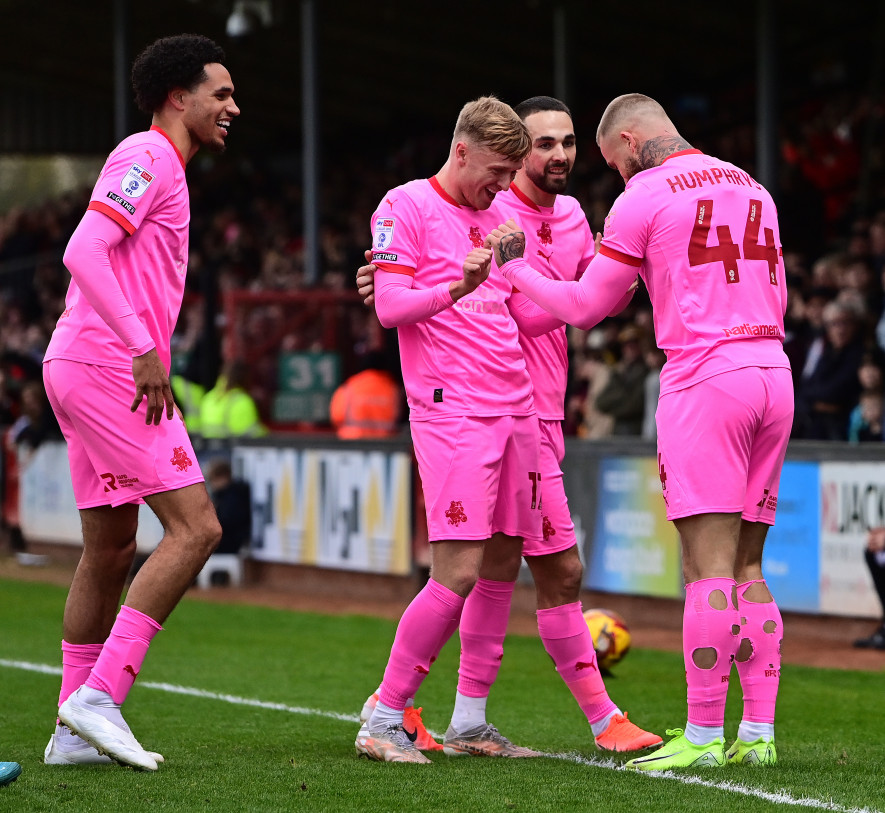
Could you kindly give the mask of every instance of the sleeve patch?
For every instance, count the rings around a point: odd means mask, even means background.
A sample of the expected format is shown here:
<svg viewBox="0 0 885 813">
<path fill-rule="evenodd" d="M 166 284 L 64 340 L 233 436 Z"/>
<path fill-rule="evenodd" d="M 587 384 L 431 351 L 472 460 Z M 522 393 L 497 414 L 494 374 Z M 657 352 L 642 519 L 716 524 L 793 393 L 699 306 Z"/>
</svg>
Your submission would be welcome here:
<svg viewBox="0 0 885 813">
<path fill-rule="evenodd" d="M 137 163 L 133 164 L 121 180 L 120 187 L 124 194 L 131 198 L 137 198 L 142 196 L 154 179 L 153 174 Z"/>
<path fill-rule="evenodd" d="M 373 238 L 373 248 L 376 250 L 385 250 L 392 242 L 395 224 L 395 219 L 391 217 L 377 216 L 374 223 Z"/>
<path fill-rule="evenodd" d="M 130 203 L 120 196 L 113 192 L 108 192 L 107 197 L 118 204 L 132 215 L 134 215 L 136 210 L 135 206 Z"/>
</svg>

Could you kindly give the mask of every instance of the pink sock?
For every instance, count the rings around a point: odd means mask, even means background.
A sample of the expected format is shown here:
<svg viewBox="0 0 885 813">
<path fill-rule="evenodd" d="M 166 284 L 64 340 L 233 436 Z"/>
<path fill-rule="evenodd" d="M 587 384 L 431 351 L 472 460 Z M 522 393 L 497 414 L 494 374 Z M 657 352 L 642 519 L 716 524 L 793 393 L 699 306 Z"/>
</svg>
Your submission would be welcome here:
<svg viewBox="0 0 885 813">
<path fill-rule="evenodd" d="M 459 671 L 458 692 L 469 697 L 487 697 L 498 673 L 503 656 L 503 645 L 506 634 L 515 582 L 504 582 L 479 579 L 466 600 L 460 623 L 461 652 Z"/>
<path fill-rule="evenodd" d="M 403 709 L 410 698 L 414 697 L 440 650 L 456 628 L 464 605 L 464 599 L 431 578 L 406 609 L 398 625 L 390 656 L 379 692 L 379 699 L 385 705 L 394 709 Z"/>
<path fill-rule="evenodd" d="M 737 649 L 740 617 L 732 602 L 732 591 L 735 585 L 734 579 L 720 578 L 709 578 L 687 584 L 683 623 L 683 648 L 688 690 L 688 723 L 704 726 L 723 726 L 729 677 L 733 659 Z M 694 652 L 711 647 L 716 653 L 716 661 L 711 669 L 702 669 L 695 665 L 693 658 Z M 717 590 L 724 594 L 727 606 L 724 610 L 714 609 L 710 603 L 710 597 Z"/>
<path fill-rule="evenodd" d="M 97 660 L 103 648 L 103 644 L 72 644 L 62 640 L 62 680 L 58 704 L 59 706 L 77 689 L 85 683 Z"/>
<path fill-rule="evenodd" d="M 579 602 L 569 604 L 537 611 L 538 631 L 544 647 L 553 661 L 558 672 L 571 692 L 590 723 L 603 719 L 618 709 L 609 697 L 599 671 L 592 639 Z"/>
<path fill-rule="evenodd" d="M 140 670 L 151 641 L 155 634 L 163 628 L 148 616 L 123 604 L 120 610 L 107 640 L 85 684 L 90 687 L 109 693 L 117 705 L 121 705 L 128 694 Z"/>
<path fill-rule="evenodd" d="M 741 617 L 741 638 L 749 640 L 752 645 L 752 653 L 747 661 L 736 661 L 744 699 L 743 721 L 773 724 L 781 664 L 781 644 L 783 636 L 782 616 L 774 600 L 764 603 L 749 601 L 743 597 L 748 588 L 755 582 L 751 581 L 737 586 L 739 613 Z"/>
</svg>

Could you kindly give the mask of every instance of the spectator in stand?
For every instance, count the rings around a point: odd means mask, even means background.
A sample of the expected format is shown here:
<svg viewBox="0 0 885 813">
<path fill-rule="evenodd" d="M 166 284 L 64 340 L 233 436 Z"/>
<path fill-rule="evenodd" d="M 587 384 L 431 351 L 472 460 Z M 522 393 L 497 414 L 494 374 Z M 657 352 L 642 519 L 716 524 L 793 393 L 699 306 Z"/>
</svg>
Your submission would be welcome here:
<svg viewBox="0 0 885 813">
<path fill-rule="evenodd" d="M 47 399 L 43 385 L 39 380 L 27 381 L 22 388 L 20 415 L 4 435 L 4 464 L 3 521 L 8 531 L 11 548 L 18 553 L 25 552 L 26 542 L 21 532 L 19 507 L 20 493 L 19 486 L 21 473 L 27 466 L 36 449 L 45 441 L 55 439 L 61 440 L 62 434 L 57 421 Z"/>
<path fill-rule="evenodd" d="M 655 345 L 651 345 L 645 352 L 645 362 L 648 368 L 644 383 L 644 412 L 641 436 L 645 440 L 657 440 L 656 410 L 660 395 L 660 377 L 663 366 L 666 360 L 666 354 Z"/>
<path fill-rule="evenodd" d="M 362 359 L 361 370 L 343 382 L 333 394 L 330 405 L 330 418 L 339 438 L 347 439 L 385 438 L 394 436 L 398 432 L 403 396 L 402 389 L 386 367 L 383 354 L 372 350 Z"/>
<path fill-rule="evenodd" d="M 596 405 L 597 397 L 607 386 L 612 376 L 614 359 L 609 357 L 604 330 L 598 327 L 588 332 L 585 355 L 579 369 L 579 376 L 587 384 L 583 401 L 581 420 L 578 430 L 579 437 L 589 440 L 611 437 L 614 429 L 614 417 L 601 411 Z"/>
<path fill-rule="evenodd" d="M 860 394 L 858 406 L 852 411 L 849 421 L 848 439 L 850 442 L 883 441 L 883 408 L 885 401 L 881 390 L 865 390 Z"/>
<path fill-rule="evenodd" d="M 239 437 L 260 437 L 268 434 L 268 428 L 262 423 L 255 401 L 247 390 L 248 368 L 243 360 L 231 360 L 226 363 L 214 387 L 203 396 L 200 403 L 200 432 L 205 439 L 223 439 Z"/>
<path fill-rule="evenodd" d="M 785 319 L 789 325 L 784 345 L 785 352 L 790 360 L 794 383 L 797 387 L 812 346 L 824 335 L 823 310 L 828 303 L 836 298 L 837 290 L 833 288 L 814 287 L 806 294 L 801 293 L 788 300 L 788 311 Z"/>
<path fill-rule="evenodd" d="M 883 385 L 885 378 L 880 362 L 874 354 L 866 353 L 858 370 L 858 378 L 861 389 L 858 403 L 852 411 L 849 419 L 848 440 L 852 442 L 883 440 L 883 407 L 885 407 L 885 393 L 883 393 Z"/>
<path fill-rule="evenodd" d="M 883 611 L 882 621 L 879 627 L 869 636 L 854 641 L 854 646 L 860 648 L 869 648 L 885 650 L 885 527 L 880 526 L 869 530 L 865 555 L 865 560 L 869 569 L 878 598 Z"/>
<path fill-rule="evenodd" d="M 222 536 L 215 554 L 239 554 L 242 549 L 251 543 L 251 489 L 247 482 L 234 478 L 230 462 L 224 458 L 214 458 L 207 467 L 207 484 L 222 530 Z"/>
<path fill-rule="evenodd" d="M 617 436 L 640 436 L 642 429 L 645 406 L 645 380 L 649 370 L 644 359 L 643 344 L 643 335 L 637 327 L 629 324 L 618 333 L 618 341 L 620 348 L 620 358 L 613 368 L 608 382 L 596 397 L 595 406 L 598 411 L 612 417 L 614 421 L 612 435 Z"/>
<path fill-rule="evenodd" d="M 856 309 L 847 303 L 836 300 L 827 304 L 823 311 L 824 334 L 812 343 L 796 389 L 796 413 L 792 436 L 796 438 L 819 440 L 847 440 L 849 414 L 859 399 L 860 387 L 858 372 L 865 350 L 861 329 L 862 318 Z"/>
</svg>

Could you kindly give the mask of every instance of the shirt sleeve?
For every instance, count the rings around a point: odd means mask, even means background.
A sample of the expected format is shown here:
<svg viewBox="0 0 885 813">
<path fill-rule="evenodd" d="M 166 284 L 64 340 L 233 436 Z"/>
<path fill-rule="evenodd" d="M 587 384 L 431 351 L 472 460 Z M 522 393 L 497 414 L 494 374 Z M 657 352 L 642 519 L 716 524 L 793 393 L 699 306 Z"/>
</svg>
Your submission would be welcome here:
<svg viewBox="0 0 885 813">
<path fill-rule="evenodd" d="M 88 209 L 98 211 L 114 220 L 131 236 L 138 228 L 157 202 L 165 196 L 174 180 L 174 169 L 165 150 L 162 154 L 162 158 L 149 168 L 145 159 L 145 142 L 130 145 L 111 154 L 94 187 Z M 157 153 L 157 147 L 151 142 L 150 147 Z"/>
<path fill-rule="evenodd" d="M 409 325 L 426 320 L 452 306 L 453 300 L 449 291 L 449 283 L 443 282 L 429 289 L 413 289 L 413 274 L 385 271 L 379 268 L 375 275 L 375 308 L 380 322 L 385 328 Z"/>
<path fill-rule="evenodd" d="M 636 266 L 611 258 L 600 251 L 579 281 L 562 281 L 550 279 L 531 268 L 523 258 L 516 258 L 500 267 L 501 272 L 513 285 L 547 311 L 565 322 L 583 329 L 589 329 L 608 316 L 625 295 L 636 276 Z"/>
<path fill-rule="evenodd" d="M 531 337 L 536 337 L 550 332 L 563 325 L 563 321 L 542 308 L 531 299 L 515 289 L 507 301 L 508 308 L 521 333 Z"/>
<path fill-rule="evenodd" d="M 90 305 L 123 342 L 133 356 L 142 355 L 155 347 L 155 343 L 127 300 L 111 263 L 109 252 L 127 237 L 116 221 L 95 210 L 87 210 L 73 234 L 66 248 L 63 260 L 77 286 Z"/>
</svg>

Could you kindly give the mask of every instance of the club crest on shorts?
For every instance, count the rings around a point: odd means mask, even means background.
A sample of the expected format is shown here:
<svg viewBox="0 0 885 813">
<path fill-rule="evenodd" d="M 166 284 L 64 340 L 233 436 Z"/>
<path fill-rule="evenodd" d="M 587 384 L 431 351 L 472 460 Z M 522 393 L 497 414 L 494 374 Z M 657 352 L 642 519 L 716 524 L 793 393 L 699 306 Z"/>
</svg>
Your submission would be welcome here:
<svg viewBox="0 0 885 813">
<path fill-rule="evenodd" d="M 122 192 L 131 198 L 137 198 L 142 196 L 153 181 L 154 177 L 147 169 L 136 163 L 134 163 L 123 177 L 120 184 Z"/>
<path fill-rule="evenodd" d="M 185 471 L 193 464 L 189 457 L 185 451 L 183 446 L 173 448 L 173 454 L 170 461 L 177 469 L 179 471 Z"/>
<path fill-rule="evenodd" d="M 375 219 L 374 228 L 373 249 L 385 249 L 391 244 L 394 232 L 395 222 L 395 218 L 379 216 Z"/>
<path fill-rule="evenodd" d="M 457 527 L 459 525 L 463 522 L 467 522 L 468 519 L 465 512 L 461 501 L 452 501 L 450 507 L 445 511 L 445 515 L 448 519 L 449 524 Z"/>
</svg>

